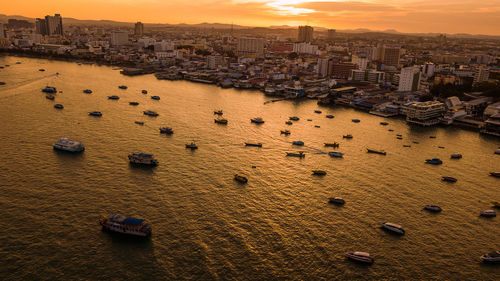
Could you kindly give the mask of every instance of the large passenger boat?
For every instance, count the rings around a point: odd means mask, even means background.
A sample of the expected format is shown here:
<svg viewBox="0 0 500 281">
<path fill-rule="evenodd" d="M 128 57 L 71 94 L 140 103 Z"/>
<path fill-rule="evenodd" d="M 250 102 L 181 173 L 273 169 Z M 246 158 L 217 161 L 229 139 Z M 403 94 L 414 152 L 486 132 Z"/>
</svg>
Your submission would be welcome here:
<svg viewBox="0 0 500 281">
<path fill-rule="evenodd" d="M 53 144 L 53 148 L 57 150 L 59 150 L 71 152 L 80 152 L 84 150 L 85 148 L 82 143 L 68 138 L 62 138 Z"/>
<path fill-rule="evenodd" d="M 134 164 L 145 165 L 155 166 L 158 165 L 158 161 L 154 159 L 152 154 L 138 153 L 132 153 L 129 155 L 128 156 L 130 163 Z"/>
<path fill-rule="evenodd" d="M 151 236 L 152 230 L 150 226 L 144 219 L 140 219 L 132 217 L 128 217 L 118 214 L 112 214 L 108 219 L 104 219 L 99 222 L 103 229 L 109 231 L 133 236 L 146 237 Z"/>
</svg>

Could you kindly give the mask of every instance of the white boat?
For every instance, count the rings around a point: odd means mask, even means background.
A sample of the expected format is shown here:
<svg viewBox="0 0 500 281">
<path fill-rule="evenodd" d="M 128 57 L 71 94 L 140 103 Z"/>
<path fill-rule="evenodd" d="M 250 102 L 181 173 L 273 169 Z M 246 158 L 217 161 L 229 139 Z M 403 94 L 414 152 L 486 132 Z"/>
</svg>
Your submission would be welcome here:
<svg viewBox="0 0 500 281">
<path fill-rule="evenodd" d="M 154 166 L 158 165 L 158 161 L 154 159 L 152 154 L 138 153 L 132 153 L 128 155 L 128 156 L 130 163 L 135 164 L 145 165 Z"/>
<path fill-rule="evenodd" d="M 348 258 L 355 261 L 364 263 L 369 264 L 373 264 L 374 260 L 375 259 L 371 258 L 369 253 L 363 252 L 347 252 L 346 254 L 347 258 Z"/>
<path fill-rule="evenodd" d="M 399 225 L 393 223 L 387 222 L 383 223 L 381 223 L 382 227 L 383 228 L 393 232 L 401 235 L 405 234 L 405 232 L 403 228 Z"/>
<path fill-rule="evenodd" d="M 492 253 L 485 254 L 480 257 L 483 262 L 487 262 L 496 263 L 500 262 L 500 251 L 496 251 L 494 252 L 490 252 Z"/>
<path fill-rule="evenodd" d="M 152 230 L 148 223 L 144 219 L 140 219 L 131 217 L 127 217 L 119 214 L 112 214 L 108 219 L 104 219 L 99 222 L 103 229 L 109 231 L 113 232 L 133 236 L 146 237 L 151 236 Z"/>
<path fill-rule="evenodd" d="M 84 151 L 85 148 L 81 142 L 69 139 L 70 138 L 62 138 L 53 144 L 53 148 L 57 150 L 67 151 L 70 152 L 79 152 Z"/>
</svg>

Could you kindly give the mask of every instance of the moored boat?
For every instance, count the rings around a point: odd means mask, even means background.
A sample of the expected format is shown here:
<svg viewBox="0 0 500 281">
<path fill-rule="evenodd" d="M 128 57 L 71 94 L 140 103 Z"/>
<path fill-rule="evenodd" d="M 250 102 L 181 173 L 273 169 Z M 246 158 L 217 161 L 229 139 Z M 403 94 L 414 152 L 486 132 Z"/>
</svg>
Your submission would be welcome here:
<svg viewBox="0 0 500 281">
<path fill-rule="evenodd" d="M 294 152 L 286 152 L 286 156 L 292 157 L 296 157 L 303 158 L 305 157 L 305 153 L 301 151 L 301 152 L 296 153 Z"/>
<path fill-rule="evenodd" d="M 329 203 L 334 204 L 340 205 L 344 205 L 345 204 L 345 200 L 343 198 L 339 197 L 332 197 L 334 198 L 329 198 Z"/>
<path fill-rule="evenodd" d="M 361 122 L 360 121 L 359 119 L 352 119 L 352 122 L 357 123 Z"/>
<path fill-rule="evenodd" d="M 346 252 L 345 254 L 347 258 L 354 261 L 363 263 L 368 264 L 373 264 L 374 260 L 375 259 L 371 258 L 369 253 L 363 252 Z"/>
<path fill-rule="evenodd" d="M 142 90 L 141 93 L 143 94 L 147 94 L 149 92 L 146 90 Z"/>
<path fill-rule="evenodd" d="M 500 149 L 496 149 L 494 153 L 495 154 L 500 155 Z"/>
<path fill-rule="evenodd" d="M 147 110 L 142 112 L 144 113 L 142 114 L 155 117 L 159 115 L 159 114 L 155 112 L 150 110 Z"/>
<path fill-rule="evenodd" d="M 260 124 L 264 123 L 264 120 L 260 117 L 255 117 L 257 118 L 252 118 L 251 121 L 253 123 Z"/>
<path fill-rule="evenodd" d="M 117 87 L 120 89 L 127 89 L 128 87 L 124 85 L 121 85 Z"/>
<path fill-rule="evenodd" d="M 103 229 L 109 231 L 122 234 L 133 236 L 143 237 L 147 237 L 151 235 L 152 231 L 151 227 L 144 219 L 140 219 L 131 217 L 127 217 L 119 214 L 112 214 L 108 219 L 104 219 L 99 222 Z"/>
<path fill-rule="evenodd" d="M 192 150 L 198 149 L 198 148 L 194 141 L 193 141 L 189 144 L 185 144 L 185 147 Z"/>
<path fill-rule="evenodd" d="M 327 147 L 335 147 L 333 148 L 339 147 L 339 143 L 335 142 L 331 143 L 324 143 L 324 146 Z"/>
<path fill-rule="evenodd" d="M 152 154 L 140 153 L 135 152 L 128 155 L 128 156 L 130 163 L 135 164 L 145 165 L 154 166 L 158 165 L 158 161 L 154 159 L 153 155 Z"/>
<path fill-rule="evenodd" d="M 292 143 L 293 145 L 302 146 L 304 145 L 304 142 L 302 141 L 293 141 Z"/>
<path fill-rule="evenodd" d="M 453 182 L 453 183 L 458 181 L 457 180 L 457 179 L 453 177 L 449 176 L 443 176 L 442 179 L 442 181 Z"/>
<path fill-rule="evenodd" d="M 490 175 L 496 177 L 500 177 L 500 172 L 490 172 Z"/>
<path fill-rule="evenodd" d="M 376 150 L 367 148 L 367 152 L 369 153 L 373 153 L 382 155 L 386 155 L 387 153 L 384 151 L 380 150 Z"/>
<path fill-rule="evenodd" d="M 245 146 L 261 147 L 262 147 L 262 143 L 253 143 L 245 142 Z"/>
<path fill-rule="evenodd" d="M 93 91 L 89 89 L 85 89 L 84 91 L 83 89 L 83 93 L 87 94 L 91 94 L 92 92 Z"/>
<path fill-rule="evenodd" d="M 494 251 L 496 252 L 491 252 L 487 254 L 482 255 L 480 258 L 483 262 L 488 263 L 500 263 L 500 251 Z"/>
<path fill-rule="evenodd" d="M 424 210 L 426 210 L 432 212 L 441 212 L 442 210 L 442 208 L 436 205 L 426 205 L 424 206 Z"/>
<path fill-rule="evenodd" d="M 384 125 L 385 126 L 390 124 L 387 122 L 380 122 L 380 125 Z"/>
<path fill-rule="evenodd" d="M 42 88 L 42 92 L 47 93 L 57 93 L 57 91 L 56 87 L 46 86 L 43 90 Z"/>
<path fill-rule="evenodd" d="M 218 115 L 223 115 L 223 111 L 221 110 L 217 110 L 213 112 L 215 113 L 213 114 Z"/>
<path fill-rule="evenodd" d="M 489 210 L 485 210 L 480 212 L 480 216 L 485 217 L 496 217 L 496 212 L 494 210 L 488 209 Z"/>
<path fill-rule="evenodd" d="M 113 100 L 119 100 L 119 96 L 113 95 L 112 96 L 108 96 L 108 99 Z"/>
<path fill-rule="evenodd" d="M 98 111 L 91 111 L 93 112 L 89 112 L 88 115 L 92 116 L 101 117 L 102 115 L 102 113 Z"/>
<path fill-rule="evenodd" d="M 162 127 L 158 130 L 160 130 L 160 133 L 165 134 L 169 134 L 167 135 L 173 134 L 173 129 L 169 127 Z"/>
<path fill-rule="evenodd" d="M 41 72 L 45 71 L 45 69 L 39 69 L 40 73 Z"/>
<path fill-rule="evenodd" d="M 144 125 L 144 122 L 140 121 L 134 121 L 134 123 L 140 125 Z"/>
<path fill-rule="evenodd" d="M 334 117 L 334 115 L 327 115 L 324 117 L 331 119 L 335 118 Z"/>
<path fill-rule="evenodd" d="M 53 148 L 57 150 L 60 150 L 70 152 L 80 152 L 85 150 L 85 148 L 81 142 L 77 141 L 67 138 L 62 138 L 53 144 Z"/>
<path fill-rule="evenodd" d="M 350 134 L 346 134 L 348 135 L 343 135 L 343 138 L 351 139 L 354 137 Z"/>
<path fill-rule="evenodd" d="M 139 105 L 139 102 L 136 102 L 132 101 L 134 102 L 129 102 L 129 105 L 133 105 L 134 106 Z"/>
<path fill-rule="evenodd" d="M 292 133 L 288 130 L 282 130 L 281 129 L 280 134 L 290 135 Z"/>
<path fill-rule="evenodd" d="M 454 154 L 451 154 L 450 158 L 453 159 L 460 159 L 462 158 L 462 154 L 456 153 L 452 153 Z"/>
<path fill-rule="evenodd" d="M 290 119 L 289 120 L 295 121 L 299 121 L 301 119 L 299 117 L 293 116 L 288 118 Z"/>
<path fill-rule="evenodd" d="M 51 94 L 47 94 L 46 97 L 46 99 L 53 100 L 55 99 L 55 96 Z"/>
<path fill-rule="evenodd" d="M 339 158 L 343 158 L 343 156 L 344 154 L 340 152 L 332 151 L 333 152 L 329 152 L 328 154 L 330 157 Z"/>
<path fill-rule="evenodd" d="M 160 100 L 160 97 L 158 96 L 151 96 L 151 99 L 156 100 Z"/>
<path fill-rule="evenodd" d="M 290 121 L 286 121 L 285 124 L 290 125 L 292 125 L 294 123 Z"/>
<path fill-rule="evenodd" d="M 235 173 L 234 178 L 235 180 L 241 183 L 247 183 L 248 181 L 248 179 L 244 176 L 236 174 Z"/>
<path fill-rule="evenodd" d="M 382 227 L 383 228 L 390 231 L 394 232 L 394 233 L 402 235 L 406 233 L 405 232 L 403 228 L 399 225 L 393 223 L 387 222 L 383 223 L 381 223 Z"/>
<path fill-rule="evenodd" d="M 500 208 L 500 202 L 490 202 L 492 203 L 494 208 Z"/>
<path fill-rule="evenodd" d="M 213 120 L 215 121 L 214 122 L 218 124 L 222 124 L 224 125 L 228 124 L 228 120 L 224 118 L 217 118 Z"/>
<path fill-rule="evenodd" d="M 54 108 L 58 109 L 62 109 L 65 107 L 61 104 L 56 104 L 55 103 Z"/>
<path fill-rule="evenodd" d="M 323 111 L 317 110 L 315 110 L 314 113 L 321 114 L 322 112 Z"/>
<path fill-rule="evenodd" d="M 314 175 L 318 175 L 322 176 L 327 174 L 327 172 L 323 170 L 312 170 L 312 174 Z"/>
<path fill-rule="evenodd" d="M 427 164 L 439 165 L 443 163 L 443 161 L 438 158 L 435 158 L 431 159 L 427 159 L 425 160 Z"/>
</svg>

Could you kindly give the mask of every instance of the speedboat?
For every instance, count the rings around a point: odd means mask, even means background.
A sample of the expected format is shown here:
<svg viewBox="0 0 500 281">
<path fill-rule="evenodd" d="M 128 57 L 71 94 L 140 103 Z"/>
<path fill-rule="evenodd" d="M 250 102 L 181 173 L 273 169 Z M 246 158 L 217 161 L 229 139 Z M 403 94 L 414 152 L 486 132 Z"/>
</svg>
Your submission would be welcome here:
<svg viewBox="0 0 500 281">
<path fill-rule="evenodd" d="M 57 150 L 60 150 L 70 152 L 80 152 L 85 150 L 85 148 L 81 142 L 69 139 L 70 138 L 62 138 L 53 144 L 53 148 Z"/>
<path fill-rule="evenodd" d="M 55 99 L 55 96 L 51 94 L 47 94 L 46 97 L 46 99 L 53 100 Z"/>
<path fill-rule="evenodd" d="M 304 142 L 302 141 L 293 141 L 292 144 L 294 145 L 303 146 L 304 144 Z"/>
<path fill-rule="evenodd" d="M 294 124 L 290 121 L 286 121 L 285 124 L 290 125 Z"/>
<path fill-rule="evenodd" d="M 260 117 L 255 117 L 257 118 L 252 118 L 251 121 L 253 123 L 260 124 L 264 123 L 264 120 Z"/>
<path fill-rule="evenodd" d="M 303 158 L 305 157 L 305 153 L 301 151 L 301 152 L 296 153 L 292 152 L 286 152 L 286 156 L 292 157 L 296 157 Z"/>
<path fill-rule="evenodd" d="M 83 93 L 87 94 L 91 94 L 92 92 L 93 91 L 89 89 L 85 89 L 84 91 L 83 89 Z"/>
<path fill-rule="evenodd" d="M 458 153 L 453 153 L 455 154 L 451 154 L 451 159 L 458 159 L 462 158 L 462 155 Z"/>
<path fill-rule="evenodd" d="M 100 117 L 102 116 L 102 113 L 98 111 L 94 111 L 87 113 L 91 116 L 95 116 Z"/>
<path fill-rule="evenodd" d="M 344 205 L 345 204 L 345 200 L 343 198 L 339 197 L 332 197 L 334 198 L 329 198 L 329 203 L 334 204 L 340 205 Z"/>
<path fill-rule="evenodd" d="M 293 116 L 288 118 L 290 119 L 289 120 L 295 121 L 299 121 L 301 119 L 299 117 Z"/>
<path fill-rule="evenodd" d="M 496 212 L 494 210 L 488 209 L 490 210 L 485 210 L 480 212 L 480 216 L 487 217 L 496 217 Z"/>
<path fill-rule="evenodd" d="M 480 257 L 483 262 L 492 263 L 496 263 L 500 262 L 500 251 L 496 251 L 494 252 L 490 252 L 492 253 L 485 254 Z"/>
<path fill-rule="evenodd" d="M 108 96 L 108 99 L 113 100 L 119 100 L 119 96 L 113 95 L 112 96 Z"/>
<path fill-rule="evenodd" d="M 367 152 L 369 153 L 373 153 L 378 154 L 385 155 L 388 154 L 384 151 L 380 150 L 376 150 L 367 148 Z"/>
<path fill-rule="evenodd" d="M 405 234 L 405 232 L 403 228 L 399 225 L 393 223 L 387 222 L 381 224 L 384 229 L 388 230 L 401 235 Z"/>
<path fill-rule="evenodd" d="M 357 123 L 361 122 L 360 121 L 359 119 L 352 119 L 352 122 Z"/>
<path fill-rule="evenodd" d="M 169 127 L 161 127 L 160 129 L 160 133 L 169 134 L 167 135 L 173 134 L 173 129 Z"/>
<path fill-rule="evenodd" d="M 213 114 L 218 115 L 223 115 L 223 111 L 221 110 L 217 110 L 213 112 L 215 113 Z"/>
<path fill-rule="evenodd" d="M 129 102 L 129 105 L 133 105 L 134 106 L 139 105 L 139 102 Z"/>
<path fill-rule="evenodd" d="M 234 178 L 235 180 L 241 183 L 247 183 L 248 181 L 248 179 L 244 176 L 236 174 L 235 173 Z"/>
<path fill-rule="evenodd" d="M 323 170 L 312 170 L 313 175 L 317 175 L 322 176 L 327 174 L 327 172 Z"/>
<path fill-rule="evenodd" d="M 142 114 L 155 117 L 159 115 L 159 114 L 153 111 L 147 110 L 142 112 L 144 113 Z"/>
<path fill-rule="evenodd" d="M 322 112 L 323 111 L 317 110 L 315 110 L 314 113 L 321 114 Z"/>
<path fill-rule="evenodd" d="M 447 176 L 443 176 L 442 179 L 442 181 L 453 182 L 453 183 L 458 181 L 457 180 L 457 179 L 453 177 Z"/>
<path fill-rule="evenodd" d="M 185 144 L 185 147 L 192 150 L 198 149 L 197 145 L 193 142 L 195 141 L 193 141 L 189 144 Z"/>
<path fill-rule="evenodd" d="M 328 154 L 330 157 L 339 158 L 343 158 L 343 156 L 344 154 L 340 152 L 332 151 L 333 152 L 329 152 Z"/>
<path fill-rule="evenodd" d="M 140 153 L 135 152 L 128 155 L 128 156 L 130 163 L 135 164 L 143 165 L 154 166 L 158 165 L 158 161 L 154 159 L 153 155 L 152 154 Z"/>
<path fill-rule="evenodd" d="M 427 164 L 439 165 L 443 163 L 443 161 L 437 158 L 432 158 L 434 159 L 427 159 L 425 160 Z"/>
<path fill-rule="evenodd" d="M 100 220 L 99 222 L 103 230 L 127 235 L 132 236 L 144 237 L 148 237 L 152 234 L 152 230 L 150 226 L 144 219 L 140 219 L 131 217 L 127 217 L 119 214 L 113 214 L 107 219 Z"/>
<path fill-rule="evenodd" d="M 324 117 L 331 119 L 335 118 L 334 117 L 334 115 L 327 115 Z"/>
<path fill-rule="evenodd" d="M 58 109 L 62 109 L 65 107 L 61 104 L 56 104 L 55 103 L 54 108 Z"/>
<path fill-rule="evenodd" d="M 346 134 L 348 135 L 343 135 L 343 138 L 351 139 L 354 137 L 350 134 Z"/>
<path fill-rule="evenodd" d="M 280 134 L 283 134 L 288 135 L 292 133 L 288 130 L 282 130 L 281 129 Z"/>
<path fill-rule="evenodd" d="M 390 124 L 387 122 L 380 122 L 380 125 L 384 125 L 385 126 Z"/>
<path fill-rule="evenodd" d="M 251 143 L 245 142 L 245 146 L 261 147 L 262 147 L 262 143 Z"/>
<path fill-rule="evenodd" d="M 127 89 L 128 87 L 124 85 L 121 85 L 117 87 L 120 89 Z"/>
<path fill-rule="evenodd" d="M 434 205 L 425 205 L 424 207 L 424 211 L 425 210 L 432 212 L 441 212 L 442 210 L 442 208 L 438 206 Z"/>
<path fill-rule="evenodd" d="M 351 260 L 367 264 L 373 264 L 374 260 L 375 259 L 371 258 L 369 253 L 363 252 L 346 252 L 346 257 Z"/>
<path fill-rule="evenodd" d="M 500 172 L 490 172 L 490 175 L 496 177 L 500 177 Z"/>
<path fill-rule="evenodd" d="M 327 147 L 335 147 L 333 148 L 339 147 L 339 143 L 335 142 L 333 143 L 324 143 L 324 146 Z"/>
<path fill-rule="evenodd" d="M 43 90 L 42 88 L 42 92 L 47 93 L 57 93 L 57 91 L 56 87 L 46 86 Z"/>
<path fill-rule="evenodd" d="M 151 99 L 156 100 L 160 100 L 160 97 L 158 96 L 151 96 Z"/>
<path fill-rule="evenodd" d="M 214 122 L 218 124 L 222 124 L 224 125 L 228 124 L 228 120 L 224 118 L 217 118 L 213 120 L 215 121 Z"/>
<path fill-rule="evenodd" d="M 142 90 L 142 92 L 141 90 L 142 94 L 147 94 L 149 92 L 146 90 Z"/>
</svg>

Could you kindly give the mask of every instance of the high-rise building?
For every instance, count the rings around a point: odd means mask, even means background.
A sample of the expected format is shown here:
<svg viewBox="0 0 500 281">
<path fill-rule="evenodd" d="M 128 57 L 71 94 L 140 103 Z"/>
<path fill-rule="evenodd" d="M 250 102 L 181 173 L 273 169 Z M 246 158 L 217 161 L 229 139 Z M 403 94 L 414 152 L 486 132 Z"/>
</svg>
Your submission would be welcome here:
<svg viewBox="0 0 500 281">
<path fill-rule="evenodd" d="M 154 43 L 154 49 L 155 53 L 158 52 L 165 52 L 174 51 L 175 47 L 174 43 L 172 41 L 168 40 L 161 40 L 163 41 Z"/>
<path fill-rule="evenodd" d="M 240 37 L 242 38 L 238 38 L 237 50 L 238 56 L 254 56 L 258 57 L 263 56 L 264 52 L 264 40 L 261 38 L 250 38 Z"/>
<path fill-rule="evenodd" d="M 326 77 L 328 75 L 328 71 L 330 58 L 319 58 L 317 62 L 317 71 L 318 75 L 322 77 Z"/>
<path fill-rule="evenodd" d="M 0 39 L 6 38 L 5 37 L 4 24 L 2 23 L 0 23 Z"/>
<path fill-rule="evenodd" d="M 313 40 L 313 27 L 309 26 L 299 26 L 298 33 L 298 42 L 312 42 Z"/>
<path fill-rule="evenodd" d="M 134 34 L 140 36 L 142 36 L 144 33 L 144 26 L 141 22 L 137 22 L 135 25 Z"/>
<path fill-rule="evenodd" d="M 215 69 L 218 67 L 223 65 L 225 61 L 224 62 L 224 57 L 220 55 L 210 55 L 206 57 L 207 68 L 211 69 Z"/>
<path fill-rule="evenodd" d="M 486 81 L 489 79 L 489 75 L 490 69 L 487 67 L 483 65 L 481 65 L 476 71 L 474 75 L 474 79 L 473 81 L 474 83 L 478 83 Z"/>
<path fill-rule="evenodd" d="M 327 38 L 331 40 L 335 38 L 336 30 L 334 29 L 328 29 L 327 34 Z"/>
<path fill-rule="evenodd" d="M 128 44 L 128 32 L 124 31 L 113 31 L 111 34 L 111 45 L 114 46 L 119 46 Z"/>
<path fill-rule="evenodd" d="M 53 16 L 46 15 L 44 19 L 38 18 L 36 19 L 35 28 L 35 33 L 43 35 L 63 35 L 63 31 L 62 18 L 60 14 L 56 14 Z"/>
<path fill-rule="evenodd" d="M 382 62 L 386 65 L 390 65 L 395 66 L 399 65 L 401 50 L 400 46 L 389 46 L 385 45 L 383 51 L 383 55 Z"/>
<path fill-rule="evenodd" d="M 407 92 L 413 91 L 417 91 L 420 85 L 420 81 L 421 75 L 420 68 L 415 66 L 411 66 L 413 67 L 408 67 L 402 68 L 400 77 L 399 82 L 398 91 Z"/>
<path fill-rule="evenodd" d="M 331 76 L 333 76 L 335 78 L 346 79 L 350 76 L 351 72 L 351 70 L 356 69 L 356 65 L 355 65 L 351 63 L 333 63 L 331 67 L 332 67 L 331 70 L 332 71 Z"/>
<path fill-rule="evenodd" d="M 38 34 L 44 35 L 48 35 L 46 20 L 41 18 L 36 18 L 35 27 L 35 33 Z"/>
</svg>

